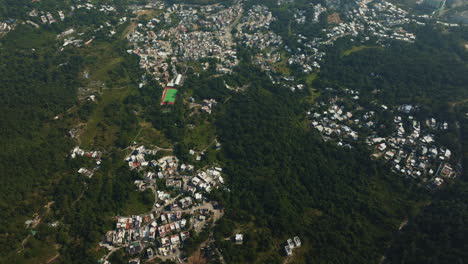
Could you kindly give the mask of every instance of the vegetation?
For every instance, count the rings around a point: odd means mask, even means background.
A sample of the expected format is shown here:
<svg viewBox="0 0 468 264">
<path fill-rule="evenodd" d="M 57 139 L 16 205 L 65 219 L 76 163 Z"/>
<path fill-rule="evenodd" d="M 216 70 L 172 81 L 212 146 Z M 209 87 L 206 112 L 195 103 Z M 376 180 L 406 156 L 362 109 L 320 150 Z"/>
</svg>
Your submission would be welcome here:
<svg viewBox="0 0 468 264">
<path fill-rule="evenodd" d="M 466 241 L 468 234 L 468 210 L 466 202 L 468 198 L 468 185 L 463 182 L 457 181 L 436 194 L 432 203 L 419 215 L 410 221 L 408 225 L 396 239 L 388 255 L 388 263 L 406 263 L 410 264 L 417 263 L 463 263 L 468 257 Z"/>
<path fill-rule="evenodd" d="M 125 203 L 122 216 L 123 215 L 134 215 L 143 214 L 148 212 L 152 209 L 154 201 L 154 195 L 152 191 L 148 189 L 142 193 L 135 190 L 129 194 L 128 200 L 125 201 Z"/>
<path fill-rule="evenodd" d="M 258 228 L 268 228 L 276 240 L 283 240 L 294 235 L 299 235 L 316 250 L 306 253 L 306 258 L 313 263 L 334 263 L 345 262 L 350 263 L 377 262 L 388 243 L 392 233 L 409 212 L 415 210 L 415 201 L 411 198 L 419 191 L 407 189 L 399 176 L 388 174 L 383 165 L 370 162 L 368 153 L 363 149 L 349 150 L 348 153 L 331 145 L 324 143 L 300 124 L 300 117 L 305 105 L 296 104 L 301 95 L 291 95 L 288 91 L 277 89 L 261 79 L 261 74 L 251 69 L 252 74 L 257 76 L 248 93 L 232 97 L 217 122 L 226 162 L 225 169 L 229 177 L 230 193 L 225 193 L 222 199 L 227 209 L 226 216 L 236 222 L 245 223 L 253 222 Z M 230 251 L 224 252 L 233 259 L 233 263 L 256 262 L 263 263 L 264 259 L 256 259 L 246 251 Z M 258 250 L 268 247 L 264 241 L 256 245 Z M 278 256 L 278 251 L 272 248 L 269 256 Z"/>
<path fill-rule="evenodd" d="M 53 117 L 63 112 L 72 106 L 76 101 L 76 89 L 78 85 L 75 77 L 82 67 L 84 61 L 75 51 L 68 51 L 61 54 L 56 53 L 55 46 L 48 33 L 43 31 L 33 32 L 28 27 L 20 27 L 0 41 L 0 90 L 2 95 L 0 99 L 1 124 L 0 139 L 1 156 L 0 169 L 0 179 L 2 183 L 0 189 L 0 208 L 2 215 L 0 222 L 0 244 L 3 248 L 2 252 L 14 252 L 19 241 L 26 236 L 28 231 L 24 229 L 24 221 L 31 217 L 36 208 L 42 208 L 45 203 L 53 180 L 65 168 L 64 157 L 72 146 L 70 140 L 65 137 L 66 127 L 60 120 L 52 121 Z M 30 41 L 22 41 L 25 35 L 31 36 Z M 12 46 L 12 43 L 28 43 L 26 47 L 20 44 Z"/>
<path fill-rule="evenodd" d="M 59 53 L 55 38 L 58 29 L 51 28 L 39 29 L 19 25 L 17 29 L 0 40 L 0 63 L 1 119 L 0 144 L 2 161 L 0 165 L 1 188 L 0 207 L 2 213 L 0 243 L 2 247 L 0 262 L 21 263 L 44 263 L 58 254 L 62 263 L 94 263 L 103 253 L 95 249 L 103 234 L 113 226 L 113 216 L 133 211 L 146 210 L 148 205 L 148 193 L 137 198 L 129 195 L 136 190 L 133 182 L 136 176 L 129 172 L 123 161 L 123 153 L 117 150 L 107 157 L 92 179 L 84 179 L 75 172 L 88 161 L 82 159 L 68 160 L 68 153 L 75 143 L 68 136 L 68 131 L 79 122 L 87 123 L 83 138 L 87 147 L 94 148 L 99 147 L 108 149 L 121 146 L 127 146 L 138 128 L 132 109 L 125 105 L 126 99 L 131 92 L 131 88 L 111 90 L 95 90 L 99 104 L 77 101 L 77 88 L 95 81 L 105 81 L 107 87 L 117 87 L 121 85 L 132 85 L 140 76 L 136 58 L 124 53 L 125 42 L 117 40 L 111 44 L 104 45 L 97 40 L 95 42 L 100 52 L 94 52 L 90 49 L 66 49 Z M 42 221 L 34 230 L 25 228 L 24 222 L 36 216 Z M 91 72 L 89 81 L 81 78 L 84 69 Z M 109 63 L 104 72 L 94 70 Z M 43 208 L 51 201 L 51 210 Z M 48 225 L 55 221 L 59 224 L 54 227 Z"/>
</svg>

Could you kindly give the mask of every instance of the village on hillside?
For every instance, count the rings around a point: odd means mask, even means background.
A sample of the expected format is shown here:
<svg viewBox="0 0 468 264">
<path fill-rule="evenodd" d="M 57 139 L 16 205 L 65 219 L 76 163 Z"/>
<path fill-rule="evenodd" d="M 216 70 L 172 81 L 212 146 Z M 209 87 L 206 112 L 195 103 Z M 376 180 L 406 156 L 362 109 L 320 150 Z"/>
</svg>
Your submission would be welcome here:
<svg viewBox="0 0 468 264">
<path fill-rule="evenodd" d="M 403 105 L 392 108 L 382 104 L 374 103 L 372 108 L 367 109 L 358 104 L 359 92 L 348 89 L 343 93 L 331 88 L 327 88 L 331 94 L 329 101 L 323 101 L 316 103 L 316 107 L 307 113 L 310 123 L 322 136 L 325 141 L 332 140 L 340 146 L 352 148 L 355 143 L 361 142 L 368 145 L 372 153 L 372 158 L 385 160 L 391 167 L 394 172 L 419 181 L 432 188 L 442 185 L 445 180 L 457 177 L 461 172 L 460 161 L 453 158 L 452 150 L 437 143 L 435 133 L 445 133 L 449 128 L 449 122 L 442 120 L 437 120 L 433 117 L 421 120 L 417 118 L 416 114 L 419 110 L 417 106 L 411 105 Z M 393 115 L 392 125 L 382 124 L 380 116 L 385 115 Z M 385 129 L 386 135 L 382 135 L 381 129 Z"/>
<path fill-rule="evenodd" d="M 223 214 L 223 209 L 214 201 L 209 200 L 206 195 L 216 188 L 224 188 L 223 169 L 215 166 L 199 170 L 195 170 L 193 165 L 180 163 L 176 156 L 167 156 L 157 159 L 153 159 L 160 149 L 156 148 L 148 148 L 144 146 L 133 146 L 130 153 L 125 160 L 128 164 L 129 169 L 137 171 L 141 178 L 135 181 L 136 188 L 140 191 L 151 190 L 154 194 L 155 200 L 152 210 L 143 215 L 117 216 L 114 230 L 107 232 L 104 240 L 100 245 L 114 251 L 122 247 L 131 255 L 143 253 L 148 260 L 155 258 L 181 260 L 181 253 L 179 248 L 183 246 L 183 242 L 194 233 L 200 233 L 202 229 L 211 227 Z M 109 256 L 108 254 L 102 261 L 106 261 Z"/>
</svg>

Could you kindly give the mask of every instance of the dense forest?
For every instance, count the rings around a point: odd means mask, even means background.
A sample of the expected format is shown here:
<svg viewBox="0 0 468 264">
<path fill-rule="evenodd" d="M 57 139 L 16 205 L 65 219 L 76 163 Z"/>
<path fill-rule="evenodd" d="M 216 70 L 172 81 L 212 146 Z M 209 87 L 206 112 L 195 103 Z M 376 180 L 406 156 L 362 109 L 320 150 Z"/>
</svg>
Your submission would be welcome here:
<svg viewBox="0 0 468 264">
<path fill-rule="evenodd" d="M 391 249 L 388 255 L 388 263 L 405 263 L 409 264 L 426 263 L 430 264 L 435 263 L 465 263 L 468 258 L 468 247 L 466 240 L 468 233 L 468 209 L 467 205 L 468 197 L 468 185 L 464 182 L 456 182 L 445 189 L 435 194 L 433 202 L 427 207 L 416 217 L 410 220 L 407 227 L 405 227 L 395 240 Z"/>
<path fill-rule="evenodd" d="M 344 57 L 339 49 L 329 53 L 325 67 L 319 72 L 323 82 L 319 83 L 320 87 L 333 86 L 346 87 L 364 92 L 365 97 L 361 98 L 362 104 L 368 104 L 376 99 L 380 102 L 390 105 L 407 104 L 414 104 L 421 105 L 428 114 L 436 114 L 447 109 L 447 102 L 455 101 L 460 98 L 466 98 L 468 94 L 466 87 L 468 78 L 465 74 L 468 70 L 467 62 L 468 56 L 466 51 L 462 44 L 464 40 L 468 40 L 468 33 L 467 29 L 456 30 L 453 35 L 445 36 L 439 29 L 428 26 L 417 31 L 418 39 L 415 44 L 392 43 L 388 48 L 370 48 L 365 51 L 352 54 Z M 375 90 L 382 91 L 376 98 L 371 97 Z M 346 43 L 340 43 L 338 45 L 346 45 Z"/>
<path fill-rule="evenodd" d="M 234 221 L 245 224 L 252 222 L 260 229 L 267 228 L 273 237 L 285 239 L 298 233 L 310 246 L 304 258 L 305 263 L 364 263 L 377 262 L 379 255 L 387 245 L 392 232 L 414 207 L 414 201 L 409 196 L 417 197 L 418 191 L 405 187 L 403 179 L 388 173 L 382 165 L 371 162 L 365 149 L 356 149 L 344 151 L 322 141 L 304 125 L 301 115 L 304 106 L 296 103 L 302 95 L 292 95 L 287 91 L 274 88 L 261 79 L 261 74 L 252 69 L 249 74 L 257 76 L 246 94 L 234 96 L 229 102 L 218 118 L 218 123 L 226 161 L 226 168 L 232 190 L 225 196 L 223 201 L 229 210 L 228 217 Z M 241 263 L 253 261 L 275 263 L 278 259 L 254 259 L 259 254 L 249 255 L 249 252 L 227 251 L 226 254 L 232 259 L 232 263 Z M 271 250 L 271 245 L 265 245 L 266 241 L 252 241 L 259 252 Z M 279 256 L 277 252 L 271 256 Z M 255 233 L 255 229 L 248 231 Z"/>
<path fill-rule="evenodd" d="M 63 158 L 71 146 L 71 142 L 65 138 L 65 128 L 57 124 L 51 124 L 54 116 L 72 106 L 76 100 L 76 76 L 82 65 L 82 58 L 71 51 L 58 55 L 50 42 L 55 39 L 45 32 L 30 32 L 30 29 L 25 28 L 11 33 L 1 42 L 0 51 L 0 110 L 1 114 L 0 147 L 1 151 L 0 174 L 2 184 L 0 186 L 0 210 L 2 211 L 0 237 L 0 243 L 5 252 L 9 251 L 16 245 L 17 233 L 24 233 L 24 220 L 15 218 L 21 215 L 30 215 L 32 211 L 43 200 L 37 198 L 43 196 L 46 189 L 54 175 L 64 168 Z M 16 42 L 22 39 L 24 33 L 31 37 L 26 41 Z"/>
<path fill-rule="evenodd" d="M 68 159 L 69 151 L 76 143 L 70 138 L 69 132 L 75 122 L 86 122 L 94 111 L 101 110 L 107 119 L 100 126 L 106 128 L 119 126 L 118 133 L 112 142 L 117 146 L 129 144 L 128 138 L 135 126 L 132 112 L 124 105 L 114 103 L 98 109 L 95 105 L 78 101 L 78 89 L 83 83 L 82 74 L 84 70 L 94 65 L 102 65 L 104 56 L 77 49 L 66 49 L 60 52 L 55 37 L 63 28 L 57 27 L 37 30 L 29 26 L 19 25 L 16 29 L 0 40 L 0 102 L 0 149 L 2 149 L 0 167 L 0 208 L 2 215 L 0 222 L 0 262 L 21 263 L 41 262 L 58 245 L 65 245 L 59 249 L 65 263 L 94 263 L 97 258 L 96 252 L 83 253 L 100 240 L 103 233 L 111 224 L 110 217 L 121 213 L 134 188 L 132 183 L 134 178 L 126 168 L 121 168 L 123 158 L 119 152 L 103 161 L 100 177 L 92 182 L 78 176 L 76 172 L 86 161 Z M 135 75 L 140 76 L 139 68 L 135 64 L 135 57 L 126 55 L 117 39 L 111 50 L 107 49 L 107 53 L 116 53 L 123 54 L 122 63 L 105 73 L 114 78 L 106 83 L 110 86 L 116 85 L 124 78 L 132 81 Z M 25 221 L 33 219 L 37 214 L 42 215 L 42 224 L 33 230 L 25 228 Z M 68 23 L 73 24 L 79 20 L 80 25 L 94 22 L 85 14 L 75 19 L 70 19 Z M 49 224 L 54 221 L 59 221 L 63 224 L 58 228 L 52 228 Z M 49 202 L 53 202 L 49 214 L 45 207 Z M 141 203 L 149 203 L 143 194 Z M 24 249 L 23 254 L 15 254 L 20 249 Z M 28 239 L 32 233 L 38 234 Z M 113 176 L 120 179 L 113 181 Z"/>
</svg>

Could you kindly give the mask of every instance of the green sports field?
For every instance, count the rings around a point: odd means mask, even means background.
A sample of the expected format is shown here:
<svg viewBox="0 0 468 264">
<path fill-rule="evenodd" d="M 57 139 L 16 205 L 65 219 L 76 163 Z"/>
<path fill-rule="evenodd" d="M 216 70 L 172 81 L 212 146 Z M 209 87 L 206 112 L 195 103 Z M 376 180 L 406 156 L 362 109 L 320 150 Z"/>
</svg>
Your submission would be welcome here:
<svg viewBox="0 0 468 264">
<path fill-rule="evenodd" d="M 174 88 L 167 87 L 164 91 L 163 94 L 163 96 L 161 104 L 174 104 L 176 99 L 176 97 L 178 90 Z"/>
</svg>

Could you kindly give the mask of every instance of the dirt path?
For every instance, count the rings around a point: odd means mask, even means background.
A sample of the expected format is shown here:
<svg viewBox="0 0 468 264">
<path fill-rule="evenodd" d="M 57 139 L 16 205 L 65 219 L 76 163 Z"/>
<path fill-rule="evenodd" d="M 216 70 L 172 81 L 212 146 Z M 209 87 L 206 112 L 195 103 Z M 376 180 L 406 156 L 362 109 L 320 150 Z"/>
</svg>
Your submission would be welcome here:
<svg viewBox="0 0 468 264">
<path fill-rule="evenodd" d="M 48 260 L 46 263 L 49 264 L 55 261 L 56 259 L 57 261 L 57 258 L 61 255 L 59 253 L 57 254 Z"/>
<path fill-rule="evenodd" d="M 113 248 L 101 259 L 106 260 L 115 252 L 120 249 L 120 247 L 118 248 L 113 247 Z"/>
<path fill-rule="evenodd" d="M 468 97 L 467 99 L 459 100 L 460 101 L 451 102 L 448 104 L 452 107 L 456 107 L 455 106 L 463 104 L 468 103 Z"/>
<path fill-rule="evenodd" d="M 398 230 L 401 231 L 408 223 L 408 219 L 405 219 L 400 225 Z"/>
<path fill-rule="evenodd" d="M 198 155 L 203 153 L 210 147 L 214 144 L 215 144 L 217 139 L 215 139 L 217 138 L 213 139 L 211 143 L 210 143 L 204 148 L 200 151 L 199 151 L 196 152 L 194 153 Z"/>
<path fill-rule="evenodd" d="M 84 187 L 82 191 L 75 201 L 72 202 L 72 206 L 75 204 L 80 200 L 81 200 L 84 195 L 84 194 L 87 189 L 87 185 L 85 181 L 84 186 Z"/>
<path fill-rule="evenodd" d="M 32 235 L 28 235 L 25 239 L 24 238 L 21 244 L 21 248 L 17 251 L 17 254 L 21 253 L 25 248 L 24 246 L 31 236 Z"/>
<path fill-rule="evenodd" d="M 42 217 L 46 215 L 50 212 L 50 210 L 51 206 L 55 203 L 52 201 L 50 201 L 43 207 L 47 209 L 46 210 L 43 214 L 42 216 L 38 214 L 34 217 L 33 221 L 31 224 L 30 228 L 33 229 L 37 227 L 41 222 L 42 221 Z M 25 248 L 25 245 L 32 235 L 30 233 L 21 243 L 21 248 L 17 250 L 17 254 L 21 253 Z"/>
</svg>

